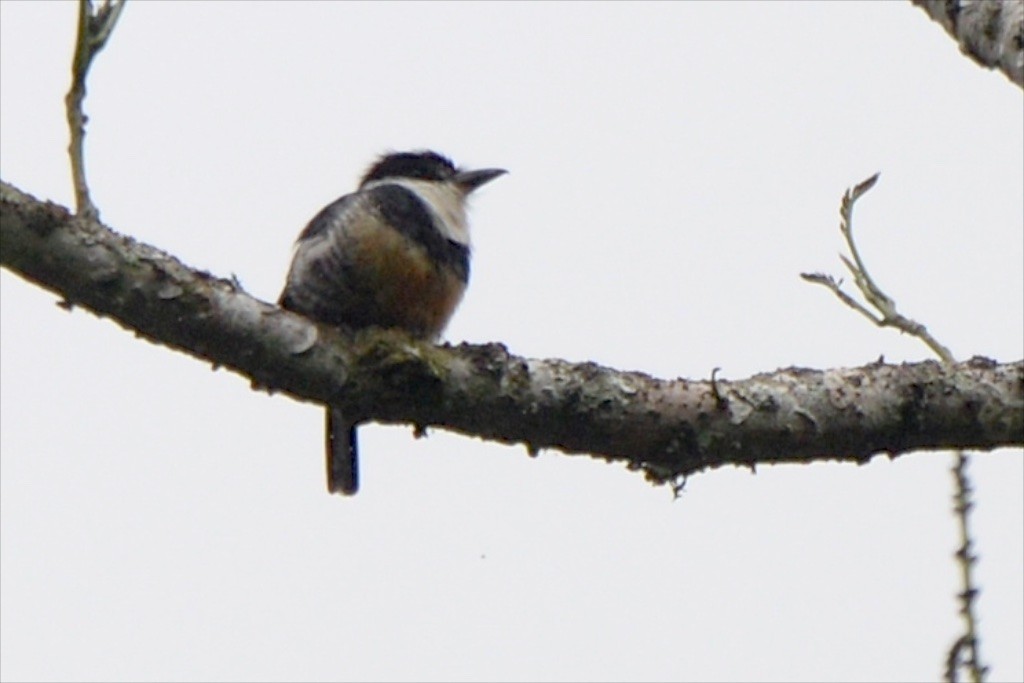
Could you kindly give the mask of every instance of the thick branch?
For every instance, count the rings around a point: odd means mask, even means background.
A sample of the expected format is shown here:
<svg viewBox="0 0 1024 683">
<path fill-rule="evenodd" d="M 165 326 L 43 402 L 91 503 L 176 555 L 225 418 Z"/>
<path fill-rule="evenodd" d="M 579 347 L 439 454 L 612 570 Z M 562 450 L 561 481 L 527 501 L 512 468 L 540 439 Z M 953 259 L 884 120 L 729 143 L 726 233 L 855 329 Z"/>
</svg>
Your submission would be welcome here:
<svg viewBox="0 0 1024 683">
<path fill-rule="evenodd" d="M 959 44 L 961 51 L 982 66 L 1000 69 L 1011 81 L 1024 88 L 1024 3 L 1019 0 L 910 0 L 925 11 L 949 33 Z"/>
<path fill-rule="evenodd" d="M 898 365 L 872 364 L 859 368 L 822 371 L 792 368 L 737 381 L 659 380 L 636 372 L 621 372 L 589 363 L 515 358 L 501 345 L 438 347 L 415 341 L 395 331 L 375 331 L 352 335 L 323 326 L 250 297 L 233 282 L 190 269 L 169 255 L 116 233 L 59 205 L 39 201 L 6 184 L 0 184 L 0 263 L 20 275 L 151 340 L 229 368 L 253 380 L 255 385 L 311 402 L 334 403 L 360 419 L 438 426 L 487 439 L 622 460 L 662 482 L 720 465 L 833 460 L 865 461 L 877 453 L 899 454 L 920 449 L 957 448 L 987 449 L 1024 444 L 1024 361 L 1007 364 L 978 359 L 946 368 L 935 362 Z"/>
</svg>

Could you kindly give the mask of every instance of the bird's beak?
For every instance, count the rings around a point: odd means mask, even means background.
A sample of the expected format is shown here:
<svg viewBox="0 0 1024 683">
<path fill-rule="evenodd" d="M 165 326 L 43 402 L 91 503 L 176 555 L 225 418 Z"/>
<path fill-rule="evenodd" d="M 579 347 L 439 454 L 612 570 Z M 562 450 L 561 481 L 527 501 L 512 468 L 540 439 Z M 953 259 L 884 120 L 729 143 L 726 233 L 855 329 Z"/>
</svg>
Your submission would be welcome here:
<svg viewBox="0 0 1024 683">
<path fill-rule="evenodd" d="M 490 181 L 508 172 L 503 169 L 478 169 L 480 170 L 461 171 L 456 174 L 453 179 L 456 184 L 460 187 L 466 195 Z"/>
</svg>

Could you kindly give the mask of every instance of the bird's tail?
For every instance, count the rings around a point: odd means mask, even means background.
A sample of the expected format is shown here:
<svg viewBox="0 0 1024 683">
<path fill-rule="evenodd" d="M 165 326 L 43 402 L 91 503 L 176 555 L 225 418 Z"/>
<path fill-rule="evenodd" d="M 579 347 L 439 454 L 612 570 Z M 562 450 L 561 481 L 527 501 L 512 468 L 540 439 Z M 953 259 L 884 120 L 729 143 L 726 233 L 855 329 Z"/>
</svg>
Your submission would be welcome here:
<svg viewBox="0 0 1024 683">
<path fill-rule="evenodd" d="M 354 495 L 358 490 L 358 458 L 356 426 L 345 418 L 340 410 L 328 406 L 326 422 L 326 469 L 328 489 L 330 493 L 340 493 L 346 495 Z"/>
</svg>

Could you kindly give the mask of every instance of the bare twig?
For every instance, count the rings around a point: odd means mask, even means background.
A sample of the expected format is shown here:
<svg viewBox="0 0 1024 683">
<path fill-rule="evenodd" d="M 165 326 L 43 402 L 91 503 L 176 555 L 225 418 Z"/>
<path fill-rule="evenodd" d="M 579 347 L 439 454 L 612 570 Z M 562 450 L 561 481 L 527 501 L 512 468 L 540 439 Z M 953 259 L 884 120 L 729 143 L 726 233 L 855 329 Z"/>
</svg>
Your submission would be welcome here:
<svg viewBox="0 0 1024 683">
<path fill-rule="evenodd" d="M 79 216 L 97 220 L 100 214 L 91 199 L 85 175 L 84 148 L 85 125 L 87 120 L 82 107 L 86 94 L 86 80 L 92 60 L 101 51 L 114 28 L 126 0 L 103 0 L 96 9 L 90 0 L 79 0 L 79 17 L 76 43 L 72 67 L 72 85 L 65 99 L 67 117 L 70 130 L 69 152 L 76 199 L 76 211 Z"/>
<path fill-rule="evenodd" d="M 961 663 L 961 657 L 966 645 L 966 636 L 960 636 L 953 644 L 949 650 L 946 660 L 943 680 L 947 683 L 956 683 L 959 681 L 958 674 Z"/>
<path fill-rule="evenodd" d="M 929 334 L 925 326 L 899 313 L 893 300 L 882 291 L 869 274 L 856 246 L 852 231 L 852 218 L 854 205 L 859 198 L 874 186 L 880 174 L 875 174 L 856 186 L 847 190 L 842 199 L 840 211 L 841 217 L 840 230 L 849 249 L 852 259 L 840 254 L 841 259 L 854 278 L 855 283 L 867 303 L 875 309 L 877 314 L 841 290 L 842 283 L 831 276 L 818 273 L 810 274 L 804 273 L 800 276 L 807 281 L 825 286 L 831 290 L 841 301 L 866 317 L 879 327 L 893 327 L 922 340 L 946 363 L 953 362 L 953 357 L 950 351 Z"/>
<path fill-rule="evenodd" d="M 854 205 L 859 198 L 874 186 L 879 177 L 877 173 L 856 186 L 847 190 L 842 199 L 840 211 L 841 217 L 840 229 L 853 260 L 841 254 L 840 258 L 851 273 L 859 291 L 872 310 L 852 297 L 841 289 L 842 282 L 829 275 L 818 273 L 804 273 L 800 276 L 807 281 L 827 287 L 845 304 L 863 315 L 880 327 L 894 327 L 921 340 L 949 367 L 955 363 L 952 352 L 929 333 L 924 325 L 902 315 L 896 309 L 895 301 L 881 290 L 869 274 L 854 241 L 852 216 Z M 960 602 L 960 613 L 964 621 L 964 633 L 958 637 L 947 653 L 945 675 L 946 681 L 956 681 L 959 668 L 965 665 L 974 683 L 982 682 L 988 669 L 980 661 L 976 616 L 976 598 L 979 592 L 974 583 L 973 570 L 978 558 L 971 553 L 972 542 L 969 527 L 969 513 L 973 505 L 971 498 L 972 488 L 966 471 L 969 464 L 969 454 L 958 449 L 952 469 L 955 481 L 954 508 L 958 523 L 959 546 L 955 554 L 960 570 L 963 589 L 958 595 Z"/>
<path fill-rule="evenodd" d="M 954 509 L 958 523 L 959 546 L 955 554 L 960 571 L 963 591 L 957 595 L 960 602 L 960 614 L 964 621 L 964 633 L 951 645 L 947 659 L 947 680 L 952 681 L 956 680 L 956 671 L 961 666 L 966 666 L 973 683 L 979 683 L 983 681 L 988 669 L 980 660 L 976 618 L 974 614 L 978 590 L 974 585 L 973 570 L 978 558 L 971 553 L 972 541 L 969 526 L 969 514 L 973 506 L 971 495 L 973 489 L 966 471 L 970 461 L 967 453 L 962 450 L 956 450 L 954 463 L 951 469 L 955 481 L 954 502 Z"/>
</svg>

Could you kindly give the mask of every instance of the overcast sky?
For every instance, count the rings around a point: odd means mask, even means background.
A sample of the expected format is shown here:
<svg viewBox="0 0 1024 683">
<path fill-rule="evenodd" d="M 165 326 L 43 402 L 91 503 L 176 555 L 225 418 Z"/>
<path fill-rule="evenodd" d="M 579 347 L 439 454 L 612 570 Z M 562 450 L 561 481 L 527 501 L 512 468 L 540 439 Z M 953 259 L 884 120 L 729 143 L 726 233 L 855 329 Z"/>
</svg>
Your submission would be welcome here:
<svg viewBox="0 0 1024 683">
<path fill-rule="evenodd" d="M 108 225 L 275 301 L 297 233 L 319 208 L 352 189 L 365 165 L 385 149 L 433 148 L 468 166 L 499 166 L 511 172 L 477 193 L 472 212 L 474 259 L 470 289 L 445 336 L 452 341 L 503 342 L 517 355 L 591 361 L 663 377 L 707 378 L 715 366 L 730 380 L 791 365 L 824 368 L 929 358 L 920 342 L 869 325 L 823 289 L 800 281 L 800 271 L 841 273 L 837 207 L 843 190 L 879 170 L 881 181 L 857 206 L 856 228 L 862 252 L 880 285 L 962 359 L 978 354 L 1009 362 L 1024 356 L 1024 109 L 1020 87 L 964 58 L 942 29 L 909 3 L 354 4 L 130 3 L 89 81 L 87 156 L 92 193 Z M 6 680 L 934 680 L 959 629 L 949 453 L 920 453 L 869 463 L 724 469 L 693 476 L 680 500 L 618 464 L 493 444 L 436 430 L 418 441 L 408 428 L 369 425 L 361 429 L 363 490 L 351 500 L 325 494 L 320 408 L 251 390 L 245 379 L 147 342 L 79 308 L 68 314 L 51 294 L 2 271 L 0 675 Z M 72 205 L 64 109 L 76 12 L 74 4 L 0 1 L 0 157 L 3 179 L 38 197 Z M 1024 458 L 1016 448 L 973 457 L 982 651 L 993 681 L 1024 680 Z"/>
</svg>

